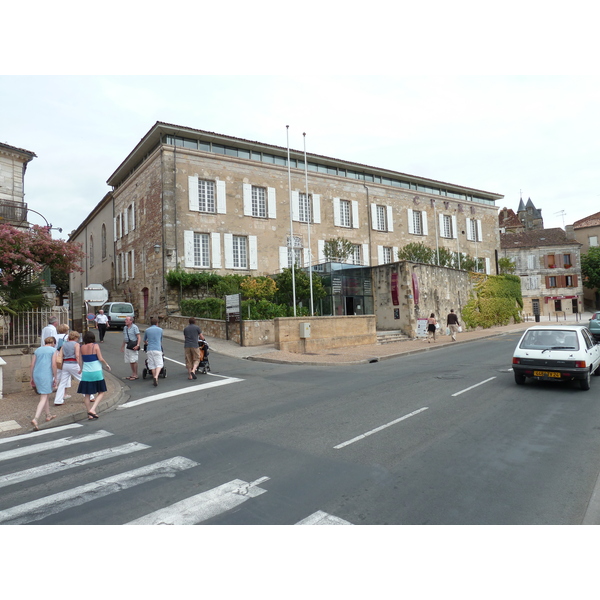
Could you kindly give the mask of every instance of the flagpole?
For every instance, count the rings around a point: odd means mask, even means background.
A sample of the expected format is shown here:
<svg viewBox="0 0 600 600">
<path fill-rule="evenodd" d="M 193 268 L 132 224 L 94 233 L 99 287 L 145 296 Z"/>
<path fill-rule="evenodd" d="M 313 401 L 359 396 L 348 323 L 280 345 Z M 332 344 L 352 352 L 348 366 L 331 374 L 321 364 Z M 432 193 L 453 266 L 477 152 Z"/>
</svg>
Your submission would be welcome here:
<svg viewBox="0 0 600 600">
<path fill-rule="evenodd" d="M 308 231 L 308 243 L 309 265 L 310 296 L 310 315 L 314 317 L 313 294 L 313 282 L 312 261 L 311 238 L 311 223 L 313 212 L 313 204 L 308 202 L 309 198 L 308 191 L 308 173 L 307 166 L 306 143 L 306 133 L 303 133 L 304 141 L 304 150 L 305 172 L 305 190 L 307 202 L 309 206 Z"/>
<path fill-rule="evenodd" d="M 287 143 L 287 153 L 288 175 L 289 202 L 290 208 L 290 240 L 288 245 L 291 249 L 292 275 L 293 308 L 294 317 L 296 317 L 296 298 L 295 275 L 295 254 L 294 249 L 293 226 L 293 206 L 292 199 L 291 176 L 290 151 L 289 142 L 289 125 L 286 125 Z M 288 259 L 290 255 L 288 250 Z"/>
</svg>

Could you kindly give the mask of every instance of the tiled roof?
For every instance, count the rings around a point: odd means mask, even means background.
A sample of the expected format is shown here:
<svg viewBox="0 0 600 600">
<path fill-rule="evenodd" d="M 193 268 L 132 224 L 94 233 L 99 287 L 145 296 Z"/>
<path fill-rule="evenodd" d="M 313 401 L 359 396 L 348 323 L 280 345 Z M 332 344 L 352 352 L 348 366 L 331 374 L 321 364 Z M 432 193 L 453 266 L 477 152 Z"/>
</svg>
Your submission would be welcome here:
<svg viewBox="0 0 600 600">
<path fill-rule="evenodd" d="M 532 230 L 515 233 L 508 233 L 500 234 L 501 248 L 505 249 L 535 247 L 545 246 L 568 245 L 566 244 L 581 246 L 581 244 L 573 240 L 568 239 L 565 232 L 562 228 L 553 228 L 551 229 Z"/>
<path fill-rule="evenodd" d="M 31 156 L 32 158 L 37 156 L 35 153 L 28 150 L 12 146 L 5 143 L 0 143 L 0 148 L 4 148 L 13 151 L 26 154 Z"/>
<path fill-rule="evenodd" d="M 513 210 L 504 208 L 499 212 L 499 227 L 509 228 L 510 227 L 523 227 L 523 225 Z M 506 218 L 504 215 L 506 210 Z"/>
<path fill-rule="evenodd" d="M 573 225 L 574 229 L 577 229 L 586 227 L 599 226 L 600 224 L 600 212 L 598 212 L 575 222 Z"/>
</svg>

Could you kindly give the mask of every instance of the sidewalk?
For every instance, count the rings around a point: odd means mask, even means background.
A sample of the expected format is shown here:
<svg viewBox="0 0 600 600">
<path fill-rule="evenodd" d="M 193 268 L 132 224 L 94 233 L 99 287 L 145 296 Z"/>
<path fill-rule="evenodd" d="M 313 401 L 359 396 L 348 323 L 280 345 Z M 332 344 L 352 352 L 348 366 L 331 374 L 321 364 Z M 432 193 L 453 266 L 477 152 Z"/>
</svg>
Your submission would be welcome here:
<svg viewBox="0 0 600 600">
<path fill-rule="evenodd" d="M 365 364 L 438 349 L 444 349 L 477 340 L 513 333 L 519 333 L 532 326 L 537 325 L 555 326 L 579 323 L 587 325 L 592 313 L 582 313 L 579 322 L 572 318 L 564 320 L 542 321 L 538 324 L 533 321 L 466 332 L 457 334 L 457 341 L 453 342 L 449 336 L 438 334 L 436 342 L 429 343 L 422 339 L 380 344 L 353 346 L 325 350 L 307 354 L 299 354 L 276 350 L 273 344 L 254 347 L 241 347 L 235 342 L 205 336 L 210 348 L 211 353 L 242 359 L 284 364 L 320 366 L 326 367 L 342 364 Z M 0 438 L 9 437 L 33 430 L 30 422 L 40 397 L 32 390 L 16 394 L 5 395 L 0 401 Z M 54 395 L 50 396 L 51 410 L 59 416 L 49 423 L 40 422 L 40 429 L 62 425 L 85 420 L 87 417 L 81 397 L 75 393 L 75 385 L 70 391 L 72 397 L 61 407 L 52 407 Z M 104 412 L 115 407 L 127 398 L 127 387 L 118 379 L 109 373 L 104 372 L 108 390 L 98 408 L 98 412 Z M 183 342 L 183 335 L 181 331 L 165 329 L 164 336 L 173 340 Z M 142 331 L 147 327 L 140 325 Z M 511 357 L 507 357 L 507 366 Z M 443 326 L 440 331 L 446 331 Z"/>
</svg>

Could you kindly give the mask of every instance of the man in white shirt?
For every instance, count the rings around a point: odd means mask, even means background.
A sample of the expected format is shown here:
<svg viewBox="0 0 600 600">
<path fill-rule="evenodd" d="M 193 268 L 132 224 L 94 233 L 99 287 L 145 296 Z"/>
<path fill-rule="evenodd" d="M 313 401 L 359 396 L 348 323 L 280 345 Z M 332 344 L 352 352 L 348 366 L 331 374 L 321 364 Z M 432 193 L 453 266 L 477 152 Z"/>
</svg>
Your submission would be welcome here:
<svg viewBox="0 0 600 600">
<path fill-rule="evenodd" d="M 98 328 L 99 336 L 99 341 L 101 344 L 104 340 L 105 332 L 106 332 L 109 320 L 107 314 L 106 316 L 101 308 L 95 318 L 96 323 Z"/>
<path fill-rule="evenodd" d="M 45 344 L 45 339 L 52 336 L 57 340 L 57 332 L 56 325 L 58 322 L 58 318 L 55 316 L 51 316 L 48 321 L 48 325 L 43 328 L 41 335 L 41 341 L 40 345 L 42 348 Z"/>
</svg>

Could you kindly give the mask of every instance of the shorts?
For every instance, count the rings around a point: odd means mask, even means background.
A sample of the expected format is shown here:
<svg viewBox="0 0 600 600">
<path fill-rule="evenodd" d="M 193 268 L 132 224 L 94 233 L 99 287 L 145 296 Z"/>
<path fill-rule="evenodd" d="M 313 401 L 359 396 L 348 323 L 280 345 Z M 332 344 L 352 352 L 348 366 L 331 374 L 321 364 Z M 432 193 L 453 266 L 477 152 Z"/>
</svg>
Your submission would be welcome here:
<svg viewBox="0 0 600 600">
<path fill-rule="evenodd" d="M 158 368 L 163 368 L 164 364 L 163 360 L 163 356 L 161 351 L 147 351 L 147 364 L 149 371 Z"/>
<path fill-rule="evenodd" d="M 139 358 L 139 351 L 130 350 L 126 348 L 124 350 L 124 362 L 128 364 L 130 364 L 137 363 Z"/>
<path fill-rule="evenodd" d="M 200 352 L 199 347 L 192 347 L 190 348 L 184 348 L 185 352 L 186 367 L 190 372 L 193 368 L 193 364 L 200 361 Z"/>
</svg>

